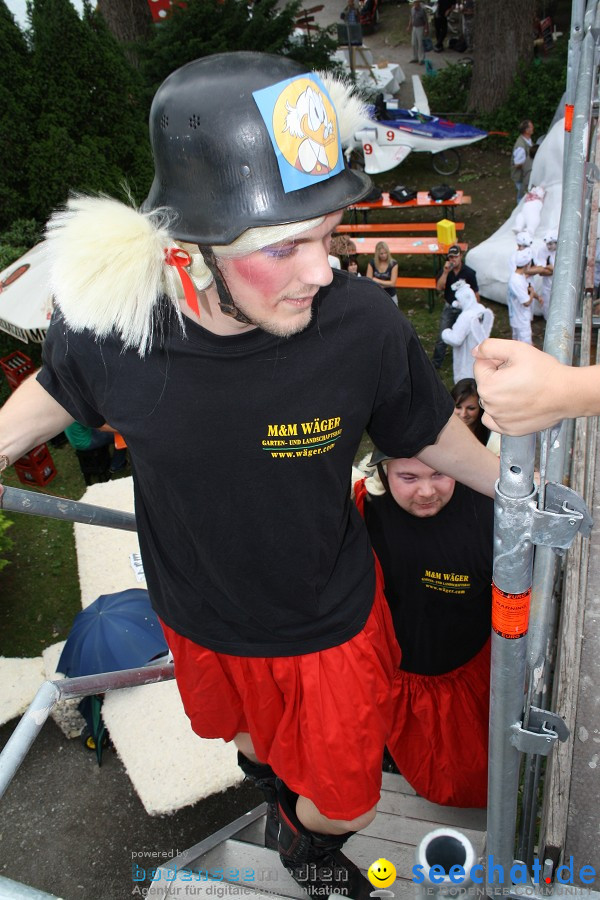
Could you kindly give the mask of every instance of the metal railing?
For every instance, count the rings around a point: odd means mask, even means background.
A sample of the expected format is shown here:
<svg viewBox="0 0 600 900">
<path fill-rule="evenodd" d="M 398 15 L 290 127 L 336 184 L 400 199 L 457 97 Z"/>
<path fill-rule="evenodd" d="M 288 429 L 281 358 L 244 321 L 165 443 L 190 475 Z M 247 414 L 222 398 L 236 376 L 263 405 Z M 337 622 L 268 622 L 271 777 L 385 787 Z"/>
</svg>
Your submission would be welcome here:
<svg viewBox="0 0 600 900">
<path fill-rule="evenodd" d="M 172 663 L 161 665 L 150 665 L 139 668 L 44 682 L 26 711 L 0 754 L 0 798 L 2 797 L 54 707 L 61 700 L 81 698 L 114 690 L 166 681 L 174 679 L 174 667 Z"/>
</svg>

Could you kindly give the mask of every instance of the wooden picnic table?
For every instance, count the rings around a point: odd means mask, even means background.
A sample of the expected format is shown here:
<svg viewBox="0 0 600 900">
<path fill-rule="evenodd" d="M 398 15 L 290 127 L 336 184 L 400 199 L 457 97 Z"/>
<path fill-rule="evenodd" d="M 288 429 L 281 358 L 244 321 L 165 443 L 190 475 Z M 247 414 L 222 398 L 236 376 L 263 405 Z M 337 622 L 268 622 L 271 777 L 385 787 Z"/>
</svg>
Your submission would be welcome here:
<svg viewBox="0 0 600 900">
<path fill-rule="evenodd" d="M 440 244 L 432 237 L 424 235 L 423 238 L 414 237 L 407 237 L 401 238 L 391 237 L 386 240 L 391 254 L 402 255 L 414 254 L 440 256 L 447 254 L 448 245 Z M 380 238 L 370 237 L 352 237 L 353 242 L 356 246 L 356 254 L 373 254 Z M 458 243 L 463 253 L 469 248 L 467 243 Z"/>
<path fill-rule="evenodd" d="M 404 203 L 400 203 L 392 199 L 388 192 L 383 192 L 381 200 L 369 202 L 362 201 L 347 208 L 354 223 L 357 219 L 357 212 L 362 212 L 364 222 L 368 222 L 368 214 L 370 210 L 395 210 L 421 208 L 436 208 L 441 207 L 445 214 L 454 219 L 456 206 L 471 204 L 471 197 L 464 194 L 460 189 L 451 199 L 443 201 L 434 201 L 426 191 L 418 192 L 417 197 Z"/>
<path fill-rule="evenodd" d="M 433 272 L 437 276 L 439 265 L 436 258 L 447 254 L 449 245 L 438 243 L 433 236 L 424 235 L 422 239 L 417 237 L 397 238 L 392 237 L 385 239 L 391 255 L 402 256 L 415 254 L 422 255 L 429 255 L 433 263 Z M 369 238 L 353 237 L 352 240 L 356 247 L 356 254 L 373 254 L 380 238 Z M 468 249 L 468 243 L 458 243 L 463 253 Z"/>
</svg>

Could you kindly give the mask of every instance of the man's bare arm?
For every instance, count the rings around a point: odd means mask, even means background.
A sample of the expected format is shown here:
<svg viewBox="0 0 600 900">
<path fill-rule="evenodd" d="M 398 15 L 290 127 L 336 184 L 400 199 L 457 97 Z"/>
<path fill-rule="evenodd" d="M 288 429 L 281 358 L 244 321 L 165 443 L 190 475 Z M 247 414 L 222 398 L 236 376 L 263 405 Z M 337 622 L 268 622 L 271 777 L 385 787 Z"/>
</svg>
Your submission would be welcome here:
<svg viewBox="0 0 600 900">
<path fill-rule="evenodd" d="M 518 341 L 487 339 L 472 352 L 475 357 L 474 371 L 480 397 L 485 410 L 483 421 L 486 426 L 502 433 L 518 436 L 538 432 L 568 417 L 600 415 L 600 366 L 574 367 L 563 365 L 552 356 Z"/>
<path fill-rule="evenodd" d="M 74 421 L 70 414 L 39 384 L 34 373 L 11 395 L 0 411 L 0 456 L 5 456 L 11 465 L 33 447 L 53 437 Z"/>
<path fill-rule="evenodd" d="M 438 437 L 436 443 L 426 447 L 415 456 L 427 465 L 490 497 L 495 497 L 495 483 L 499 476 L 499 458 L 488 450 L 475 437 L 469 429 L 456 415 L 452 414 L 446 425 Z"/>
<path fill-rule="evenodd" d="M 443 292 L 445 289 L 448 275 L 452 268 L 452 264 L 448 261 L 446 261 L 439 276 L 438 277 L 436 283 L 436 288 L 439 292 Z"/>
</svg>

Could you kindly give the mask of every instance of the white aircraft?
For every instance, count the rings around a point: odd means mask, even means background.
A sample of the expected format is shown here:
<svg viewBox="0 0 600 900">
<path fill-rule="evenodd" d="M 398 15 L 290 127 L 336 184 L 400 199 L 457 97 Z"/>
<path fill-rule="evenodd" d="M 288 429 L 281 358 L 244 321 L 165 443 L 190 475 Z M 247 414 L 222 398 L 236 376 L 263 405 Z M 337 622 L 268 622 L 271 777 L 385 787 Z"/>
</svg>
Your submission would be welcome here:
<svg viewBox="0 0 600 900">
<path fill-rule="evenodd" d="M 387 171 L 397 166 L 413 151 L 440 154 L 434 161 L 434 168 L 441 174 L 450 175 L 457 171 L 460 163 L 456 148 L 481 140 L 487 136 L 488 132 L 463 123 L 456 123 L 430 115 L 429 105 L 419 75 L 413 77 L 413 88 L 415 96 L 415 106 L 411 109 L 403 109 L 393 105 L 394 101 L 386 103 L 380 93 L 377 98 L 375 104 L 369 107 L 369 119 L 360 130 L 355 131 L 353 148 L 362 147 L 366 173 L 371 174 Z"/>
</svg>

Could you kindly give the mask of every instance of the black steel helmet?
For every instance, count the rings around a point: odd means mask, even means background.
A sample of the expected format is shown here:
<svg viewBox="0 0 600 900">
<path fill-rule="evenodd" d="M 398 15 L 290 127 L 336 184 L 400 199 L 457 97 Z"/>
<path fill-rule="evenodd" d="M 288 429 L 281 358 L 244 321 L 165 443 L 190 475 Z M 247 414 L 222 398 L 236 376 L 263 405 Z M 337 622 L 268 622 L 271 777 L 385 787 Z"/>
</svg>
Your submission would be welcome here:
<svg viewBox="0 0 600 900">
<path fill-rule="evenodd" d="M 382 463 L 394 458 L 378 449 L 379 448 L 374 448 L 373 452 L 367 465 L 369 467 L 373 467 L 377 466 Z"/>
<path fill-rule="evenodd" d="M 178 240 L 210 245 L 229 244 L 249 228 L 301 221 L 331 213 L 363 198 L 370 189 L 370 179 L 363 173 L 347 169 L 339 141 L 336 113 L 319 80 L 295 61 L 274 55 L 249 52 L 223 53 L 193 61 L 172 73 L 157 90 L 150 112 L 150 133 L 155 166 L 155 178 L 143 208 L 147 210 L 165 206 L 174 209 L 178 219 L 169 226 L 170 233 Z M 312 146 L 320 157 L 310 172 Z"/>
</svg>

